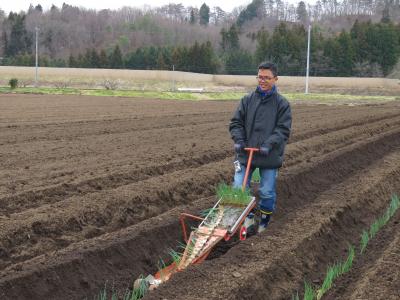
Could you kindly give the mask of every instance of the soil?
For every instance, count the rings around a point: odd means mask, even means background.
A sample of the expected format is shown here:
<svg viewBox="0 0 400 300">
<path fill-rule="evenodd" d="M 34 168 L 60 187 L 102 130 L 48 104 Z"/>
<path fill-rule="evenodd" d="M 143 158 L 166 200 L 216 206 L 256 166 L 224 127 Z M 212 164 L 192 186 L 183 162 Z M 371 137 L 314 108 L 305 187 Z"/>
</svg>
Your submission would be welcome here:
<svg viewBox="0 0 400 300">
<path fill-rule="evenodd" d="M 197 214 L 215 203 L 215 187 L 222 181 L 231 182 L 233 174 L 233 153 L 227 125 L 238 101 L 203 101 L 199 102 L 100 97 L 23 95 L 0 95 L 0 299 L 96 299 L 104 285 L 123 294 L 138 276 L 156 273 L 159 259 L 168 260 L 168 249 L 176 249 L 182 238 L 179 216 L 182 211 Z M 277 210 L 267 231 L 243 241 L 220 245 L 207 261 L 174 275 L 168 282 L 145 296 L 149 299 L 289 299 L 298 291 L 302 294 L 304 279 L 320 285 L 328 265 L 345 257 L 349 242 L 358 246 L 361 234 L 388 206 L 391 195 L 400 192 L 400 104 L 394 102 L 376 105 L 370 104 L 357 106 L 293 104 L 293 129 L 283 168 L 279 171 Z M 360 256 L 356 256 L 353 270 L 337 282 L 326 299 L 399 299 L 399 212 Z"/>
</svg>

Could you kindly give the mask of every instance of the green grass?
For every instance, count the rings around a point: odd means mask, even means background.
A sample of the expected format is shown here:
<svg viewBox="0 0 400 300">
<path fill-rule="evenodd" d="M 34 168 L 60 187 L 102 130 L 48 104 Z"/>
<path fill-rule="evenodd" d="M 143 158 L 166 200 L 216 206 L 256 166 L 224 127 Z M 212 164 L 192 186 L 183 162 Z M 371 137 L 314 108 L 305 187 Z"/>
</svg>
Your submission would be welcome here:
<svg viewBox="0 0 400 300">
<path fill-rule="evenodd" d="M 354 246 L 350 245 L 348 249 L 348 254 L 347 258 L 344 262 L 340 262 L 328 267 L 327 272 L 321 287 L 316 290 L 313 289 L 312 286 L 305 282 L 305 290 L 304 299 L 314 299 L 315 295 L 317 300 L 321 299 L 326 292 L 331 288 L 335 279 L 344 274 L 350 271 L 354 261 L 355 257 L 355 250 Z M 368 231 L 364 230 L 361 236 L 360 247 L 360 253 L 362 254 L 365 250 L 370 240 L 371 239 L 376 236 L 377 232 L 385 225 L 396 212 L 400 205 L 400 201 L 397 195 L 392 196 L 390 204 L 383 215 L 374 222 L 370 227 Z M 295 297 L 291 297 L 297 300 L 299 298 L 298 293 Z"/>
<path fill-rule="evenodd" d="M 390 219 L 395 213 L 399 207 L 400 205 L 400 201 L 397 195 L 393 195 L 389 206 L 383 215 L 372 223 L 370 226 L 369 231 L 363 231 L 361 238 L 360 245 L 360 253 L 364 252 L 367 246 L 370 239 L 374 238 L 377 233 Z"/>
<path fill-rule="evenodd" d="M 251 195 L 249 190 L 242 191 L 242 189 L 240 188 L 235 188 L 231 186 L 224 184 L 219 184 L 217 188 L 217 197 L 221 200 L 220 204 L 223 205 L 231 205 L 246 206 L 250 203 L 251 199 Z"/>
<path fill-rule="evenodd" d="M 342 264 L 341 265 L 340 275 L 347 273 L 351 268 L 352 267 L 355 256 L 355 250 L 354 246 L 349 246 L 349 253 L 347 258 L 345 262 Z"/>
<path fill-rule="evenodd" d="M 12 89 L 8 87 L 0 87 L 0 93 L 27 94 L 46 94 L 69 95 L 105 96 L 127 97 L 140 98 L 151 98 L 169 100 L 189 100 L 193 101 L 204 100 L 240 100 L 246 93 L 244 92 L 206 92 L 198 93 L 170 91 L 153 91 L 131 90 L 127 90 L 87 89 L 68 88 L 32 87 L 19 87 L 15 89 Z M 297 92 L 299 93 L 282 93 L 289 101 L 307 101 L 327 103 L 379 102 L 400 100 L 400 97 L 396 96 L 379 96 L 357 95 L 327 94 L 321 93 L 306 94 Z"/>
<path fill-rule="evenodd" d="M 13 89 L 5 87 L 0 87 L 0 93 L 27 94 L 40 94 L 73 95 L 100 96 L 132 97 L 135 98 L 154 98 L 164 100 L 190 100 L 194 101 L 201 100 L 238 100 L 246 93 L 234 92 L 219 92 L 201 93 L 179 92 L 171 92 L 165 91 L 161 92 L 155 91 L 125 90 L 90 89 L 62 88 L 50 88 L 42 87 L 38 88 L 30 87 L 24 87 Z"/>
<path fill-rule="evenodd" d="M 315 297 L 315 292 L 312 286 L 306 282 L 304 284 L 305 291 L 304 294 L 304 300 L 313 300 Z"/>
<path fill-rule="evenodd" d="M 389 101 L 400 100 L 400 97 L 396 96 L 366 95 L 348 95 L 328 93 L 313 93 L 309 94 L 299 93 L 284 93 L 284 95 L 288 100 L 292 101 L 296 100 L 297 101 L 308 101 L 328 103 L 332 103 L 365 102 L 382 102 Z"/>
<path fill-rule="evenodd" d="M 362 254 L 365 250 L 367 246 L 367 245 L 369 242 L 369 235 L 368 231 L 364 230 L 361 236 L 360 249 L 360 253 Z"/>
<path fill-rule="evenodd" d="M 346 261 L 337 263 L 332 266 L 329 266 L 325 277 L 323 283 L 316 293 L 316 299 L 321 299 L 324 294 L 331 288 L 335 279 L 344 274 L 348 272 L 352 266 L 355 256 L 355 250 L 354 246 L 349 246 L 348 253 L 348 255 Z"/>
</svg>

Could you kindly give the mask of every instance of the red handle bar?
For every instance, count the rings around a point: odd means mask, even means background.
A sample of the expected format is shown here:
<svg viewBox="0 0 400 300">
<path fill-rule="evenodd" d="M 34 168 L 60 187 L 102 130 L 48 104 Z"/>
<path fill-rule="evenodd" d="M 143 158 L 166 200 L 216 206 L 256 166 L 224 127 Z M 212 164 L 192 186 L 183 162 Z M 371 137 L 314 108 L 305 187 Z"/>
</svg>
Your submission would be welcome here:
<svg viewBox="0 0 400 300">
<path fill-rule="evenodd" d="M 249 173 L 251 166 L 252 159 L 253 157 L 253 153 L 259 151 L 259 149 L 257 148 L 244 148 L 245 150 L 249 152 L 249 156 L 247 164 L 245 176 L 242 186 L 242 191 L 245 191 L 247 183 L 247 178 L 248 180 Z"/>
</svg>

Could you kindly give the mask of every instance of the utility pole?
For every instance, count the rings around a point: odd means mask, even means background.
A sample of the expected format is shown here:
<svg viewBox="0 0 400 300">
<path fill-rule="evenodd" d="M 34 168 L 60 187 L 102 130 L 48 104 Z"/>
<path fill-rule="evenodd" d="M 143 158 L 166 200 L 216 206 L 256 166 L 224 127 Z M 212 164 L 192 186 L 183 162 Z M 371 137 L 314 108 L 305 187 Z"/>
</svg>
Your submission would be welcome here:
<svg viewBox="0 0 400 300">
<path fill-rule="evenodd" d="M 173 75 L 172 73 L 173 80 L 173 84 L 172 91 L 175 91 L 175 67 L 173 64 Z"/>
<path fill-rule="evenodd" d="M 308 30 L 308 39 L 307 56 L 307 60 L 306 77 L 306 83 L 305 94 L 308 94 L 309 84 L 309 73 L 310 55 L 310 49 L 311 31 L 311 20 L 309 21 Z"/>
<path fill-rule="evenodd" d="M 36 46 L 35 63 L 35 87 L 38 87 L 38 39 L 39 27 L 35 27 L 36 35 Z"/>
</svg>

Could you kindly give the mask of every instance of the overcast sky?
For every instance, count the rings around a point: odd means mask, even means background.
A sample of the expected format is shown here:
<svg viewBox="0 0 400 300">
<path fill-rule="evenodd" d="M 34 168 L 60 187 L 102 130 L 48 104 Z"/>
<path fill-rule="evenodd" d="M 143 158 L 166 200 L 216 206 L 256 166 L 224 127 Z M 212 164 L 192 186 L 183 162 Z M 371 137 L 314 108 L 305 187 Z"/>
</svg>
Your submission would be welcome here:
<svg viewBox="0 0 400 300">
<path fill-rule="evenodd" d="M 230 13 L 234 7 L 241 6 L 247 6 L 252 0 L 210 0 L 206 1 L 202 0 L 178 0 L 174 1 L 168 0 L 154 0 L 150 1 L 142 0 L 116 0 L 110 1 L 88 0 L 83 1 L 75 0 L 43 0 L 32 2 L 33 1 L 13 0 L 2 0 L 0 3 L 0 8 L 8 14 L 10 11 L 19 12 L 21 9 L 26 11 L 31 3 L 35 6 L 40 3 L 45 10 L 50 8 L 52 4 L 61 7 L 63 2 L 75 6 L 82 6 L 86 8 L 103 9 L 109 8 L 110 9 L 117 9 L 124 6 L 138 7 L 141 8 L 145 5 L 150 5 L 153 7 L 157 7 L 165 5 L 169 3 L 180 3 L 185 6 L 191 6 L 200 8 L 200 7 L 204 2 L 211 7 L 218 6 Z"/>
</svg>

